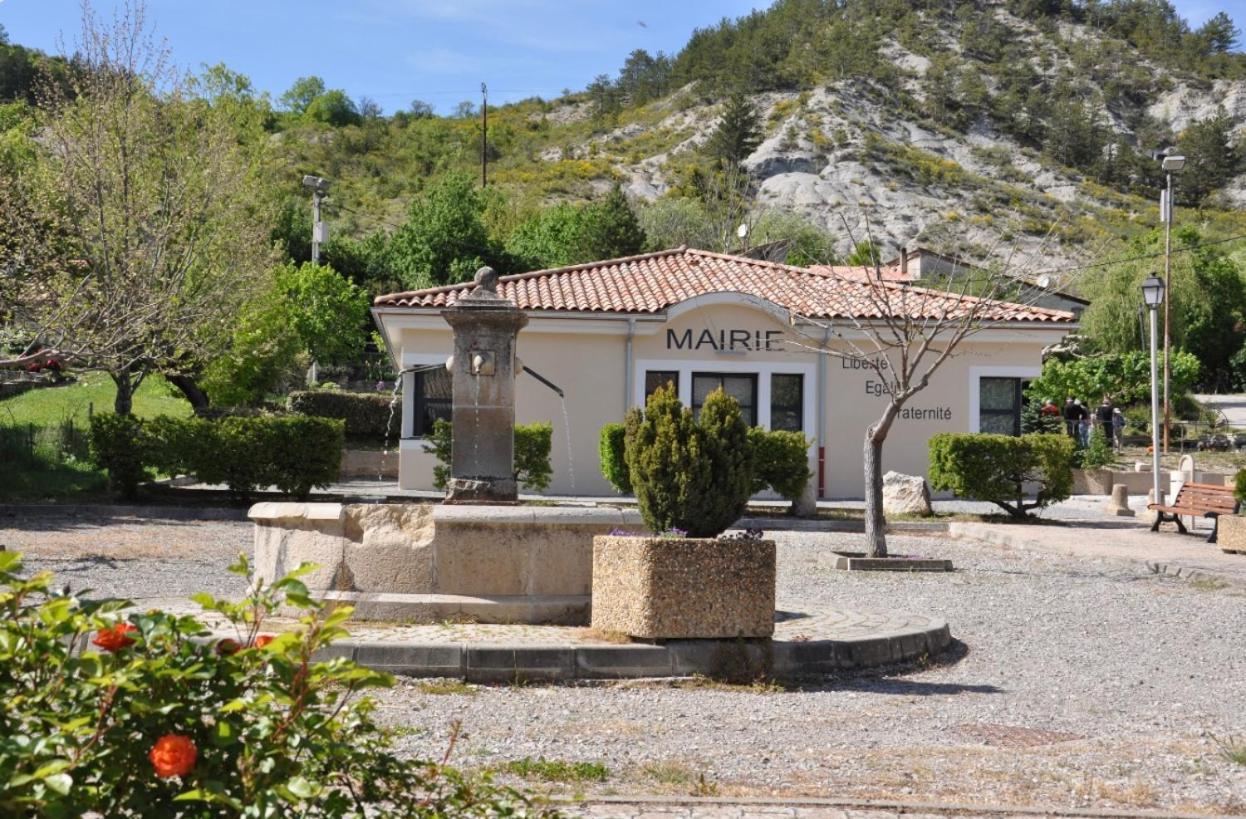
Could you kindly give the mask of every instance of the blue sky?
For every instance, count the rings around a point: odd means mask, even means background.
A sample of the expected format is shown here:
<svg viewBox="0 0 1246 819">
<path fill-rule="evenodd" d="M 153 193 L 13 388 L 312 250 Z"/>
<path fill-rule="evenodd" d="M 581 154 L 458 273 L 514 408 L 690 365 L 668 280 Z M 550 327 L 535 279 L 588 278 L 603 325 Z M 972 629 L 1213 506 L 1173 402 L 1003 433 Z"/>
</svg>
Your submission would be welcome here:
<svg viewBox="0 0 1246 819">
<path fill-rule="evenodd" d="M 148 0 L 148 14 L 179 65 L 192 69 L 219 62 L 249 76 L 257 88 L 278 97 L 299 75 L 318 74 L 333 88 L 344 88 L 351 97 L 370 96 L 387 111 L 403 108 L 413 99 L 423 99 L 445 113 L 462 100 L 478 101 L 480 82 L 488 82 L 491 103 L 533 96 L 554 97 L 566 88 L 583 89 L 598 73 L 614 74 L 632 48 L 673 52 L 682 46 L 693 29 L 770 4 L 747 0 L 397 0 Z M 78 0 L 0 0 L 0 20 L 13 42 L 59 53 L 58 37 L 71 49 L 79 23 Z M 1246 0 L 1219 0 L 1215 2 L 1176 2 L 1178 9 L 1195 24 L 1225 9 L 1241 24 L 1246 16 Z M 96 8 L 109 15 L 117 0 L 95 0 Z"/>
</svg>

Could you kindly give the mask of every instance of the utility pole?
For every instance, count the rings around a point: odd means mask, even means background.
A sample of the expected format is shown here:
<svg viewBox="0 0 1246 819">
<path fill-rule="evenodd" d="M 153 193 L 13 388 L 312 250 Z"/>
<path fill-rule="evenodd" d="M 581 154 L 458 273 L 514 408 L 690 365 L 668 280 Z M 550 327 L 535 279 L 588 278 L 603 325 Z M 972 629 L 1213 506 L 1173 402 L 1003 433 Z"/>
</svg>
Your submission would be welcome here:
<svg viewBox="0 0 1246 819">
<path fill-rule="evenodd" d="M 320 245 L 327 240 L 327 231 L 326 226 L 321 217 L 321 203 L 323 198 L 328 192 L 330 183 L 327 179 L 313 175 L 305 175 L 302 180 L 303 187 L 310 190 L 312 194 L 312 213 L 311 260 L 313 264 L 319 264 L 320 250 Z M 318 363 L 313 359 L 307 373 L 307 383 L 314 386 L 318 381 Z"/>
<path fill-rule="evenodd" d="M 1171 229 L 1174 217 L 1173 180 L 1173 172 L 1181 170 L 1185 162 L 1184 156 L 1167 153 L 1161 157 L 1161 166 L 1166 175 L 1166 187 L 1161 196 L 1161 218 L 1165 226 L 1164 283 L 1166 292 L 1171 294 Z M 1171 404 L 1169 391 L 1171 342 L 1170 331 L 1170 305 L 1172 300 L 1170 296 L 1164 300 L 1164 337 L 1163 382 L 1164 421 L 1163 450 L 1166 455 L 1169 449 Z"/>
<path fill-rule="evenodd" d="M 327 228 L 321 217 L 321 204 L 323 197 L 327 194 L 330 183 L 327 179 L 312 175 L 305 175 L 302 181 L 303 187 L 309 189 L 312 194 L 312 215 L 311 262 L 319 265 L 320 245 L 327 240 Z"/>
<path fill-rule="evenodd" d="M 482 188 L 487 186 L 487 85 L 483 82 L 481 83 L 482 103 L 482 136 L 481 159 Z"/>
</svg>

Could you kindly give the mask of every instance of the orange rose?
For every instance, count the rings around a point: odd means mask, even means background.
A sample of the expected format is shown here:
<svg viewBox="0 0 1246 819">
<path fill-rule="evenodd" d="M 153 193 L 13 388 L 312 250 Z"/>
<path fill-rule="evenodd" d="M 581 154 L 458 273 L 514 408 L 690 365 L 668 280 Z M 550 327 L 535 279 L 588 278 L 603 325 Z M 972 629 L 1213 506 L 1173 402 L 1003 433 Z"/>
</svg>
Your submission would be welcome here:
<svg viewBox="0 0 1246 819">
<path fill-rule="evenodd" d="M 215 648 L 216 653 L 223 656 L 235 654 L 240 650 L 241 646 L 239 642 L 231 638 L 224 638 L 216 643 Z"/>
<path fill-rule="evenodd" d="M 264 634 L 256 637 L 254 642 L 254 646 L 261 649 L 267 646 L 275 639 L 275 635 L 268 634 Z"/>
<path fill-rule="evenodd" d="M 197 749 L 194 743 L 189 737 L 175 734 L 167 734 L 159 739 L 149 753 L 149 758 L 159 778 L 183 777 L 194 768 L 197 758 Z"/>
<path fill-rule="evenodd" d="M 93 644 L 110 652 L 114 652 L 131 645 L 136 641 L 126 635 L 138 631 L 137 627 L 127 622 L 120 622 L 111 627 L 100 628 L 92 641 Z"/>
</svg>

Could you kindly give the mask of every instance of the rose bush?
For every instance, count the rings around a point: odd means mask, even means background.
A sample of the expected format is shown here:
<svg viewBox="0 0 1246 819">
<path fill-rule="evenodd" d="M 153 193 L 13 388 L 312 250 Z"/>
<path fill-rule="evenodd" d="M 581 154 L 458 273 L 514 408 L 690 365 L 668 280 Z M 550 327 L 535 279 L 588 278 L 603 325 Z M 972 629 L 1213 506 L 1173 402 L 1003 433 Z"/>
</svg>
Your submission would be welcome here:
<svg viewBox="0 0 1246 819">
<path fill-rule="evenodd" d="M 251 596 L 237 603 L 198 594 L 196 599 L 219 627 L 229 628 L 234 635 L 221 640 L 197 617 L 156 611 L 136 612 L 123 600 L 87 600 L 54 588 L 49 574 L 24 575 L 18 553 L 0 551 L 0 816 L 9 817 L 247 817 L 392 817 L 549 815 L 549 811 L 516 792 L 467 777 L 439 762 L 404 759 L 393 751 L 391 734 L 374 722 L 372 701 L 360 692 L 392 684 L 392 678 L 341 658 L 321 659 L 318 653 L 343 635 L 350 608 L 324 609 L 309 597 L 296 572 L 267 587 L 253 580 Z M 264 620 L 283 603 L 305 611 L 294 630 L 262 635 Z M 250 576 L 245 558 L 231 569 Z"/>
</svg>

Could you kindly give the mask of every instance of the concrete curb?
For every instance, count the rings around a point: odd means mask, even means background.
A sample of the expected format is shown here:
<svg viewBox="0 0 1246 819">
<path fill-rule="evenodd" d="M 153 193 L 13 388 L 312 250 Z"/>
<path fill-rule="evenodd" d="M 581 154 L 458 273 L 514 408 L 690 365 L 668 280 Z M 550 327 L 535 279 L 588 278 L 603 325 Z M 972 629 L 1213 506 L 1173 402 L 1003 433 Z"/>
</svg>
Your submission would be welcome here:
<svg viewBox="0 0 1246 819">
<path fill-rule="evenodd" d="M 1009 548 L 1049 553 L 1052 551 L 1035 539 L 1020 533 L 1007 532 L 987 524 L 953 522 L 949 524 L 948 533 L 951 537 L 972 539 Z M 1105 557 L 1104 559 L 1117 560 L 1124 562 L 1143 563 L 1151 573 L 1191 580 L 1211 580 L 1223 582 L 1233 586 L 1246 587 L 1246 580 L 1236 575 L 1174 563 L 1119 557 Z M 1025 528 L 1019 525 L 1012 528 Z"/>
<path fill-rule="evenodd" d="M 318 654 L 318 660 L 344 656 L 370 668 L 405 676 L 458 678 L 471 682 L 559 681 L 683 677 L 692 675 L 797 678 L 903 663 L 937 655 L 950 646 L 952 640 L 947 621 L 933 619 L 927 628 L 893 631 L 855 639 L 790 641 L 748 640 L 673 640 L 658 644 L 628 643 L 601 645 L 468 643 L 390 643 L 344 640 L 335 643 Z"/>
<path fill-rule="evenodd" d="M 1208 819 L 1208 814 L 1179 813 L 1157 810 L 1042 807 L 1011 805 L 988 805 L 967 803 L 907 802 L 887 800 L 803 797 L 731 797 L 628 796 L 588 796 L 580 799 L 553 799 L 555 805 L 569 807 L 598 805 L 635 806 L 642 808 L 679 807 L 714 809 L 735 807 L 832 808 L 889 811 L 899 814 L 916 813 L 980 816 L 985 815 L 1011 815 L 1055 817 L 1086 817 L 1094 819 Z M 1239 815 L 1222 815 L 1221 819 L 1246 819 Z"/>
</svg>

